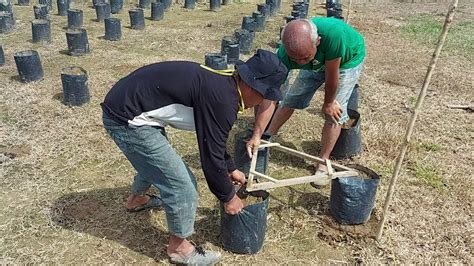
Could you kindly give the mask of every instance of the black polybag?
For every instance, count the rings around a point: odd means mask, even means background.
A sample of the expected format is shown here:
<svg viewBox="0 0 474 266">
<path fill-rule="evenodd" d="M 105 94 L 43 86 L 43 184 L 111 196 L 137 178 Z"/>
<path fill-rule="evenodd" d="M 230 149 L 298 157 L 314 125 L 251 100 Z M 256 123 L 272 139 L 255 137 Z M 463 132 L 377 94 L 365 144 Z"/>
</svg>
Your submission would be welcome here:
<svg viewBox="0 0 474 266">
<path fill-rule="evenodd" d="M 341 224 L 361 224 L 366 222 L 369 220 L 371 212 L 374 206 L 377 188 L 379 181 L 379 175 L 367 168 L 359 165 L 349 165 L 348 167 L 355 169 L 368 175 L 371 178 L 349 177 L 341 177 L 332 180 L 331 192 L 329 206 L 331 215 Z"/>
<path fill-rule="evenodd" d="M 237 168 L 241 171 L 247 176 L 249 175 L 251 159 L 248 155 L 246 146 L 246 142 L 251 138 L 253 133 L 253 129 L 249 128 L 246 131 L 240 132 L 236 135 L 234 151 L 234 161 Z M 269 148 L 259 148 L 255 169 L 257 172 L 265 174 L 268 167 L 269 157 Z M 271 137 L 268 133 L 264 133 L 261 138 L 263 140 L 269 141 Z M 253 178 L 258 179 L 256 176 Z"/>
<path fill-rule="evenodd" d="M 267 226 L 267 213 L 269 201 L 269 193 L 265 191 L 248 192 L 248 197 L 261 197 L 262 201 L 244 207 L 241 212 L 235 215 L 230 215 L 225 213 L 223 204 L 221 202 L 221 231 L 220 235 L 223 248 L 234 253 L 247 254 L 255 254 L 262 248 L 265 237 L 265 234 Z"/>
</svg>

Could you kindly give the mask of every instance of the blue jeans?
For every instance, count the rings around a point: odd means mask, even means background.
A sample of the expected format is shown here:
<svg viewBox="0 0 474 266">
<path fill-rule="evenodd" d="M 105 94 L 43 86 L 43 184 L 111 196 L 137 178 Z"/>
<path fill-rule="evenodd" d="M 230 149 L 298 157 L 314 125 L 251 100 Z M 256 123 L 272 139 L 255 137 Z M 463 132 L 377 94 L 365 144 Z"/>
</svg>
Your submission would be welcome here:
<svg viewBox="0 0 474 266">
<path fill-rule="evenodd" d="M 317 72 L 312 70 L 300 70 L 300 71 L 295 81 L 290 88 L 288 81 L 284 84 L 284 91 L 286 91 L 282 101 L 283 106 L 293 109 L 303 109 L 308 107 L 312 98 L 317 90 L 318 90 L 325 81 L 325 70 Z M 341 106 L 342 110 L 342 114 L 338 124 L 342 124 L 348 121 L 349 117 L 347 113 L 347 106 L 349 99 L 363 69 L 363 62 L 361 64 L 353 68 L 342 70 L 339 73 L 339 81 L 336 93 L 336 100 Z M 326 116 L 326 122 L 332 123 L 331 118 Z"/>
<path fill-rule="evenodd" d="M 113 120 L 104 111 L 103 116 L 103 121 L 104 127 L 108 133 L 133 166 L 137 172 L 132 187 L 132 193 L 139 195 L 145 194 L 152 184 L 159 189 L 166 214 L 168 229 L 171 234 L 181 238 L 185 238 L 193 234 L 194 228 L 195 215 L 197 206 L 198 199 L 197 184 L 194 176 L 176 152 L 171 146 L 166 136 L 165 129 L 160 127 L 123 125 Z"/>
</svg>

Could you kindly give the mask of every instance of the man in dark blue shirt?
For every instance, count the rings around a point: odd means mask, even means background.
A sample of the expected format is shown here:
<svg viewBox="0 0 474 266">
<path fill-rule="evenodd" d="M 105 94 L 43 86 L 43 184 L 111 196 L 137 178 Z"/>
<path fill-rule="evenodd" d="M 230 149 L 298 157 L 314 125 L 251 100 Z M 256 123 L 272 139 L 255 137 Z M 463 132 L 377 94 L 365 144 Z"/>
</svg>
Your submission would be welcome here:
<svg viewBox="0 0 474 266">
<path fill-rule="evenodd" d="M 196 131 L 202 167 L 206 180 L 211 191 L 224 205 L 225 212 L 232 215 L 237 214 L 243 207 L 241 200 L 237 197 L 234 189 L 233 182 L 241 184 L 245 182 L 245 175 L 237 169 L 226 150 L 227 138 L 239 111 L 259 104 L 265 99 L 276 101 L 281 100 L 280 86 L 287 76 L 287 69 L 273 53 L 259 49 L 256 54 L 246 62 L 239 62 L 235 65 L 236 70 L 217 71 L 192 62 L 179 61 L 163 62 L 145 66 L 133 72 L 116 83 L 109 92 L 102 103 L 104 127 L 137 171 L 132 187 L 132 192 L 124 206 L 130 211 L 139 211 L 144 209 L 163 206 L 165 210 L 170 237 L 167 252 L 172 262 L 190 264 L 211 264 L 218 261 L 220 254 L 210 251 L 206 252 L 186 240 L 193 232 L 197 198 L 196 180 L 194 176 L 167 140 L 165 129 L 167 125 L 180 129 Z M 152 184 L 160 190 L 160 197 L 146 194 Z"/>
</svg>

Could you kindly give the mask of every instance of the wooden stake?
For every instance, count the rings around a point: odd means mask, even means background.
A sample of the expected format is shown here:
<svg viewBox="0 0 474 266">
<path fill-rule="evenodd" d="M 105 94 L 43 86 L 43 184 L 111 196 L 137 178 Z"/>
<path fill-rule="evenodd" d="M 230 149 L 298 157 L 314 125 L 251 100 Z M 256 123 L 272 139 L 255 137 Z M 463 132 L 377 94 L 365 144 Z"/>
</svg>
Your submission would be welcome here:
<svg viewBox="0 0 474 266">
<path fill-rule="evenodd" d="M 458 4 L 458 0 L 453 0 L 448 10 L 443 28 L 438 40 L 437 46 L 432 56 L 432 58 L 426 74 L 422 88 L 420 92 L 412 115 L 402 145 L 390 182 L 389 188 L 386 196 L 381 219 L 376 236 L 377 241 L 379 241 L 382 235 L 383 230 L 388 208 L 390 205 L 394 190 L 394 186 L 398 177 L 399 172 L 410 140 L 415 122 L 419 112 L 420 107 L 422 104 L 435 67 L 440 53 L 443 47 L 448 31 L 448 30 L 452 23 L 454 15 L 454 12 Z"/>
<path fill-rule="evenodd" d="M 348 24 L 349 23 L 350 11 L 352 3 L 352 0 L 349 0 L 348 8 L 347 10 L 347 14 L 345 22 Z"/>
</svg>

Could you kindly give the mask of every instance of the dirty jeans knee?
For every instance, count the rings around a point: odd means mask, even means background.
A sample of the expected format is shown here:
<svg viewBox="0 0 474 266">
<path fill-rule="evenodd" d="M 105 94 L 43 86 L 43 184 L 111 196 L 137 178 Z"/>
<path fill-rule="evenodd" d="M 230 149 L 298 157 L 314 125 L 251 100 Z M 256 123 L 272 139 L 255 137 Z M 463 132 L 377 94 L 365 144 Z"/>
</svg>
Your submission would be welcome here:
<svg viewBox="0 0 474 266">
<path fill-rule="evenodd" d="M 138 173 L 132 187 L 132 191 L 139 193 L 144 193 L 152 184 L 159 189 L 167 217 L 168 226 L 170 233 L 178 237 L 185 238 L 191 235 L 194 230 L 195 215 L 197 207 L 198 197 L 196 181 L 194 176 L 176 152 L 169 143 L 164 128 L 160 128 L 147 126 L 137 127 L 126 125 L 122 125 L 114 121 L 104 113 L 104 126 L 122 151 Z"/>
<path fill-rule="evenodd" d="M 183 238 L 190 236 L 194 231 L 194 223 L 198 200 L 197 184 L 194 176 L 182 159 L 172 147 L 166 139 L 164 129 L 161 133 L 153 136 L 148 135 L 148 139 L 152 139 L 161 143 L 156 145 L 149 145 L 152 147 L 148 152 L 149 162 L 154 164 L 152 167 L 154 170 L 148 174 L 150 182 L 159 189 L 166 215 L 168 227 L 170 234 Z"/>
<path fill-rule="evenodd" d="M 175 236 L 182 238 L 186 238 L 192 235 L 194 231 L 194 227 L 195 217 L 198 201 L 198 196 L 197 192 L 194 188 L 194 186 L 191 186 L 187 189 L 176 191 L 174 198 L 173 203 L 165 207 L 167 221 L 169 233 Z M 162 195 L 163 198 L 163 192 Z"/>
<path fill-rule="evenodd" d="M 109 135 L 111 137 L 122 152 L 133 165 L 135 161 L 142 159 L 139 153 L 137 153 L 134 136 L 131 129 L 126 125 L 121 124 L 112 119 L 106 112 L 103 112 L 103 121 L 104 127 Z M 132 186 L 132 193 L 136 195 L 142 195 L 146 193 L 150 187 L 151 183 L 139 173 L 137 174 L 134 179 Z M 136 168 L 134 164 L 134 166 L 138 172 L 140 168 Z"/>
</svg>

